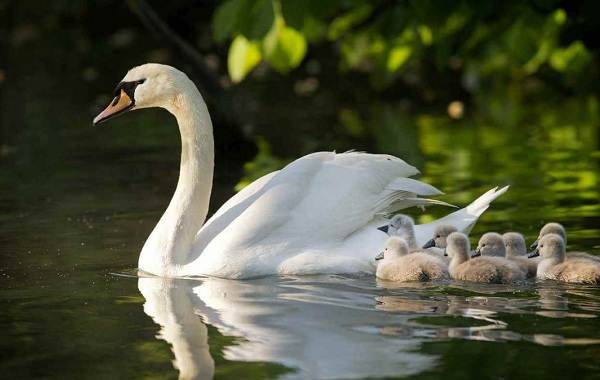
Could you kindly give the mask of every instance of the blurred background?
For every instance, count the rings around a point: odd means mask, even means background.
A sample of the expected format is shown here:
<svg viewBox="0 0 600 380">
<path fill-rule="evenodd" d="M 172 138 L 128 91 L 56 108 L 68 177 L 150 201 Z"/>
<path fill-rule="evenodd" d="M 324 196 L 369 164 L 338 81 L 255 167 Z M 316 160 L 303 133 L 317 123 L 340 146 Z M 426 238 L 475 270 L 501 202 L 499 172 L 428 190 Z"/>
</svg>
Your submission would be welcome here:
<svg viewBox="0 0 600 380">
<path fill-rule="evenodd" d="M 8 186 L 19 186 L 28 181 L 47 183 L 76 155 L 111 156 L 111 149 L 125 149 L 130 157 L 170 150 L 168 156 L 174 163 L 177 134 L 166 126 L 175 125 L 163 111 L 143 111 L 143 115 L 127 116 L 100 130 L 89 129 L 90 120 L 110 99 L 111 91 L 130 67 L 147 62 L 166 63 L 180 68 L 194 79 L 209 104 L 216 134 L 218 176 L 238 187 L 300 155 L 317 150 L 364 150 L 396 154 L 424 170 L 428 156 L 444 156 L 435 170 L 450 170 L 493 184 L 502 168 L 526 163 L 534 155 L 549 155 L 554 148 L 575 148 L 583 156 L 598 148 L 598 25 L 592 17 L 600 8 L 596 1 L 567 2 L 544 0 L 495 4 L 472 1 L 445 2 L 421 1 L 284 1 L 256 0 L 151 2 L 147 1 L 63 1 L 0 1 L 2 56 L 0 60 L 0 136 L 2 164 L 19 167 Z M 454 175 L 446 177 L 443 190 L 454 190 Z M 580 181 L 596 181 L 594 170 Z M 161 169 L 176 170 L 170 162 Z M 532 149 L 515 152 L 528 144 Z"/>
<path fill-rule="evenodd" d="M 81 371 L 88 354 L 124 355 L 102 351 L 125 333 L 105 318 L 135 312 L 115 306 L 114 300 L 137 307 L 143 302 L 133 285 L 124 285 L 108 273 L 135 267 L 140 247 L 168 203 L 178 176 L 179 138 L 174 119 L 165 110 L 145 110 L 128 114 L 94 129 L 90 120 L 110 101 L 113 89 L 131 67 L 151 61 L 172 65 L 187 73 L 199 87 L 211 111 L 216 139 L 216 176 L 211 207 L 213 211 L 235 192 L 254 179 L 302 155 L 319 150 L 360 150 L 397 155 L 422 170 L 422 179 L 448 193 L 444 200 L 463 206 L 493 186 L 510 184 L 513 188 L 488 211 L 474 232 L 515 229 L 525 233 L 529 243 L 543 223 L 553 219 L 567 224 L 570 247 L 600 251 L 599 163 L 600 159 L 599 106 L 600 2 L 590 0 L 570 1 L 540 0 L 491 2 L 476 1 L 240 0 L 216 1 L 82 0 L 22 1 L 0 0 L 0 282 L 2 290 L 4 339 L 0 341 L 5 366 L 23 375 L 45 375 L 30 368 L 29 362 L 66 365 Z M 86 307 L 92 317 L 78 321 L 90 331 L 82 336 L 66 326 L 73 309 Z M 138 353 L 169 351 L 151 338 L 156 328 L 138 312 L 148 339 Z M 71 364 L 43 356 L 18 355 L 59 344 Z M 425 213 L 410 211 L 421 223 L 448 212 L 435 207 Z M 156 357 L 157 366 L 171 369 L 167 355 Z M 55 313 L 39 315 L 35 312 L 49 308 Z M 104 326 L 103 333 L 93 331 L 97 325 Z"/>
</svg>

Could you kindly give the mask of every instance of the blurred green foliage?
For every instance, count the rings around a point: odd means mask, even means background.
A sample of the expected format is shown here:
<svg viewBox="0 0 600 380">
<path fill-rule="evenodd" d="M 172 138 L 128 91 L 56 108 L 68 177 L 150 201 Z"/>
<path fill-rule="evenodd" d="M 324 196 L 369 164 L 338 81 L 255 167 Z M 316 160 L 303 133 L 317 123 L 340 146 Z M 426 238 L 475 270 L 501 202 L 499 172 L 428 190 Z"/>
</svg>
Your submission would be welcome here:
<svg viewBox="0 0 600 380">
<path fill-rule="evenodd" d="M 261 60 L 283 74 L 298 66 L 308 52 L 305 45 L 318 46 L 330 43 L 337 51 L 340 71 L 356 70 L 368 73 L 375 88 L 384 89 L 399 80 L 413 85 L 426 80 L 422 77 L 432 71 L 440 75 L 460 75 L 466 91 L 473 91 L 491 78 L 518 81 L 528 76 L 538 75 L 575 90 L 579 87 L 585 87 L 592 70 L 596 76 L 597 57 L 571 29 L 581 15 L 575 14 L 571 18 L 558 1 L 504 2 L 500 3 L 469 0 L 450 2 L 377 0 L 373 1 L 343 0 L 320 1 L 316 0 L 227 0 L 219 6 L 213 16 L 213 35 L 217 43 L 226 44 L 229 38 L 234 39 L 229 48 L 229 72 L 233 82 L 240 82 Z"/>
<path fill-rule="evenodd" d="M 424 119 L 436 124 L 431 133 L 439 131 L 453 119 L 471 118 L 476 122 L 511 128 L 525 124 L 543 124 L 547 119 L 559 120 L 567 110 L 566 99 L 574 99 L 582 110 L 586 104 L 597 104 L 599 54 L 589 15 L 600 6 L 595 2 L 527 1 L 485 2 L 469 0 L 451 2 L 378 0 L 370 1 L 348 0 L 227 0 L 218 6 L 212 18 L 212 30 L 215 43 L 228 48 L 229 77 L 237 84 L 256 71 L 255 81 L 264 81 L 266 70 L 253 70 L 262 65 L 296 80 L 295 93 L 301 94 L 313 78 L 318 87 L 313 97 L 328 96 L 335 109 L 335 136 L 315 144 L 304 136 L 300 153 L 307 153 L 316 149 L 336 149 L 362 148 L 356 141 L 373 141 L 376 150 L 400 155 L 418 164 L 423 159 L 419 146 L 404 143 Z M 245 165 L 245 176 L 238 185 L 238 189 L 269 171 L 280 168 L 287 159 L 279 159 L 281 152 L 271 152 L 267 144 L 279 140 L 270 128 L 259 131 L 264 136 L 255 160 Z M 328 83 L 324 73 L 311 69 L 315 65 L 329 69 L 326 74 L 336 78 Z M 341 79 L 354 83 L 349 89 L 340 87 Z M 367 99 L 370 94 L 377 94 L 377 101 Z M 301 129 L 286 120 L 291 130 Z M 315 128 L 310 135 L 322 133 Z M 597 115 L 593 109 L 585 115 Z M 314 102 L 307 102 L 307 107 L 314 107 Z M 329 90 L 341 93 L 333 96 Z"/>
</svg>

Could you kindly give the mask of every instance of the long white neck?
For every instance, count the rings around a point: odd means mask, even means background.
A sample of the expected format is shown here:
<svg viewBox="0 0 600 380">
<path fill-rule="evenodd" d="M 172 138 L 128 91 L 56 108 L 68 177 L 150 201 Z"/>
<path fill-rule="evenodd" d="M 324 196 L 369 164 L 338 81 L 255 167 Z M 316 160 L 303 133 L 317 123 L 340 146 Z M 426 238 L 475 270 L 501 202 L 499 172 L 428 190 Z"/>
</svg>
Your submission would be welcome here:
<svg viewBox="0 0 600 380">
<path fill-rule="evenodd" d="M 188 258 L 196 234 L 205 220 L 208 212 L 212 184 L 214 164 L 214 145 L 212 125 L 206 105 L 194 84 L 186 77 L 186 83 L 180 84 L 180 94 L 169 104 L 164 107 L 176 117 L 181 135 L 181 152 L 180 173 L 177 187 L 168 207 L 145 243 L 139 258 L 139 269 L 156 275 L 173 276 L 177 275 L 177 268 L 187 263 Z"/>
</svg>

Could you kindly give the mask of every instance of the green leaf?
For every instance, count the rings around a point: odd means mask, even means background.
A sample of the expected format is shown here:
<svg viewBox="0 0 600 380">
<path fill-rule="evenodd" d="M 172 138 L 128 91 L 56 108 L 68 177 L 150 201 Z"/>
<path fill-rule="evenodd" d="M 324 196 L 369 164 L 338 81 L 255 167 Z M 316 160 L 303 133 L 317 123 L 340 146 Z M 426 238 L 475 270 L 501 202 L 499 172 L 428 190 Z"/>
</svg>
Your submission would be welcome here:
<svg viewBox="0 0 600 380">
<path fill-rule="evenodd" d="M 305 37 L 298 31 L 290 27 L 286 26 L 282 18 L 276 18 L 272 28 L 263 40 L 263 51 L 265 60 L 277 70 L 282 73 L 286 73 L 300 64 L 306 53 L 307 45 Z"/>
<path fill-rule="evenodd" d="M 396 46 L 390 50 L 387 60 L 386 67 L 389 72 L 394 72 L 400 68 L 409 58 L 412 52 L 412 48 L 409 46 Z"/>
<path fill-rule="evenodd" d="M 235 83 L 238 83 L 243 80 L 250 71 L 260 62 L 262 58 L 260 50 L 259 43 L 246 39 L 243 35 L 238 35 L 233 41 L 228 52 L 228 69 L 231 80 Z"/>
<path fill-rule="evenodd" d="M 551 67 L 560 72 L 571 71 L 579 71 L 591 60 L 591 56 L 584 44 L 580 41 L 575 41 L 565 48 L 560 48 L 555 50 L 550 57 L 550 63 Z"/>
<path fill-rule="evenodd" d="M 372 6 L 369 4 L 364 4 L 357 7 L 351 11 L 344 14 L 334 19 L 329 27 L 328 36 L 329 40 L 335 40 L 339 38 L 351 28 L 356 25 L 363 21 L 371 14 L 372 10 Z"/>
<path fill-rule="evenodd" d="M 213 35 L 216 42 L 221 43 L 225 41 L 228 37 L 242 34 L 250 39 L 255 39 L 262 38 L 269 31 L 274 19 L 273 9 L 270 0 L 229 0 L 222 3 L 215 11 L 212 23 L 213 31 Z"/>
<path fill-rule="evenodd" d="M 241 0 L 229 0 L 222 3 L 216 10 L 213 17 L 213 32 L 215 41 L 222 42 L 233 32 L 238 24 L 238 16 L 241 10 L 244 6 L 245 1 Z"/>
<path fill-rule="evenodd" d="M 426 46 L 430 46 L 433 42 L 433 34 L 431 28 L 430 28 L 426 25 L 422 25 L 418 27 L 418 32 L 420 36 L 422 44 Z"/>
</svg>

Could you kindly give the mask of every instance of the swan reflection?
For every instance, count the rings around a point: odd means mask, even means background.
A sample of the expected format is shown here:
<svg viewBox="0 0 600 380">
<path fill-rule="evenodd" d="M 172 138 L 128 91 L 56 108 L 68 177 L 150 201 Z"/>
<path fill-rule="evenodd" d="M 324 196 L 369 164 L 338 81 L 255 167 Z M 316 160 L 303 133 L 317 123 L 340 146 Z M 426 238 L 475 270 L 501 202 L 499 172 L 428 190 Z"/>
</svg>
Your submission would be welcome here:
<svg viewBox="0 0 600 380">
<path fill-rule="evenodd" d="M 390 314 L 376 308 L 375 293 L 377 289 L 372 286 L 361 287 L 361 282 L 331 276 L 326 279 L 271 278 L 249 281 L 235 281 L 213 278 L 197 281 L 154 278 L 139 278 L 138 287 L 145 299 L 144 310 L 161 328 L 158 337 L 170 343 L 175 358 L 174 365 L 180 372 L 180 378 L 198 379 L 211 378 L 215 369 L 214 360 L 210 357 L 206 324 L 216 327 L 222 335 L 244 338 L 223 350 L 224 359 L 234 361 L 258 361 L 282 364 L 294 370 L 283 376 L 294 378 L 355 378 L 397 376 L 414 374 L 435 365 L 435 357 L 415 352 L 421 340 L 408 337 L 399 338 L 371 331 L 363 327 L 405 324 L 408 316 Z"/>
<path fill-rule="evenodd" d="M 406 376 L 432 368 L 437 364 L 437 356 L 420 352 L 422 342 L 443 341 L 455 339 L 485 341 L 522 341 L 545 346 L 584 345 L 600 344 L 593 321 L 600 306 L 598 293 L 594 290 L 587 292 L 585 288 L 547 284 L 523 284 L 510 287 L 452 282 L 399 284 L 377 281 L 371 278 L 332 276 L 309 277 L 273 277 L 247 281 L 237 281 L 214 278 L 195 280 L 177 280 L 152 277 L 138 279 L 138 287 L 145 299 L 144 310 L 160 327 L 158 337 L 172 345 L 174 364 L 183 379 L 211 379 L 215 373 L 215 363 L 210 353 L 207 325 L 214 326 L 222 335 L 238 338 L 223 349 L 222 356 L 229 361 L 272 363 L 282 366 L 281 378 L 350 378 Z M 539 328 L 532 332 L 529 322 L 538 323 L 540 318 L 550 319 L 557 318 L 577 318 L 581 330 L 592 332 L 586 336 L 561 336 L 553 329 Z"/>
<path fill-rule="evenodd" d="M 215 366 L 214 361 L 209 353 L 208 334 L 207 327 L 194 311 L 194 296 L 191 288 L 182 281 L 168 279 L 148 278 L 140 278 L 137 286 L 145 299 L 144 311 L 160 328 L 157 338 L 167 341 L 171 346 L 175 357 L 174 365 L 179 371 L 181 379 L 208 379 L 213 377 Z"/>
</svg>

